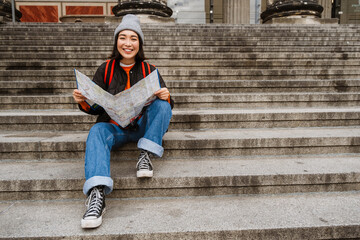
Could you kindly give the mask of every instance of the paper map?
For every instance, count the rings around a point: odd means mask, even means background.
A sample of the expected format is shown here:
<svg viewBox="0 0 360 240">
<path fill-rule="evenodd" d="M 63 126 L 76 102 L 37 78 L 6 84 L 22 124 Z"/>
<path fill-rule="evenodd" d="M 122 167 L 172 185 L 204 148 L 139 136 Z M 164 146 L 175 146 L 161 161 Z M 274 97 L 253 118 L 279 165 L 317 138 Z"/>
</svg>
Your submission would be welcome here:
<svg viewBox="0 0 360 240">
<path fill-rule="evenodd" d="M 157 69 L 151 73 L 145 78 L 141 80 L 130 88 L 115 95 L 113 95 L 105 91 L 84 74 L 75 69 L 74 70 L 75 72 L 78 90 L 87 98 L 87 103 L 91 106 L 95 103 L 103 107 L 110 117 L 122 127 L 125 127 L 131 123 L 141 112 L 144 106 L 149 105 L 157 97 L 153 94 L 160 89 L 160 83 Z"/>
</svg>

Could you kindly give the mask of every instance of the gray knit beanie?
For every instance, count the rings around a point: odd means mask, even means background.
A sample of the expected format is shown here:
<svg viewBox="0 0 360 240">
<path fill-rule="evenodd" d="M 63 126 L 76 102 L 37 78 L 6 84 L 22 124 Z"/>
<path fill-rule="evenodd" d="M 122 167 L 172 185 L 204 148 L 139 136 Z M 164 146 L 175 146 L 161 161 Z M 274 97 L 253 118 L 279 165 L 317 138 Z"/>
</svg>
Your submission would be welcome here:
<svg viewBox="0 0 360 240">
<path fill-rule="evenodd" d="M 131 30 L 137 33 L 141 39 L 143 45 L 144 43 L 144 36 L 140 26 L 140 22 L 137 16 L 136 16 L 132 14 L 128 14 L 123 17 L 122 21 L 115 30 L 114 35 L 114 39 L 118 33 L 124 30 Z"/>
</svg>

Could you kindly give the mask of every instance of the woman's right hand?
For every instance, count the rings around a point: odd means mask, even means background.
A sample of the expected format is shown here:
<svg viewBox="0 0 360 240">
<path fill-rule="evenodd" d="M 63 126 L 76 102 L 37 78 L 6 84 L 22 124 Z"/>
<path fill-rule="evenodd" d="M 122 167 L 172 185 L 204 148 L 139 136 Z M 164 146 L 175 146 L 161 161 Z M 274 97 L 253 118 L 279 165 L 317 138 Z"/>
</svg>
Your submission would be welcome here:
<svg viewBox="0 0 360 240">
<path fill-rule="evenodd" d="M 75 101 L 79 104 L 85 101 L 87 98 L 81 94 L 81 93 L 78 89 L 74 89 L 73 92 L 73 97 Z"/>
</svg>

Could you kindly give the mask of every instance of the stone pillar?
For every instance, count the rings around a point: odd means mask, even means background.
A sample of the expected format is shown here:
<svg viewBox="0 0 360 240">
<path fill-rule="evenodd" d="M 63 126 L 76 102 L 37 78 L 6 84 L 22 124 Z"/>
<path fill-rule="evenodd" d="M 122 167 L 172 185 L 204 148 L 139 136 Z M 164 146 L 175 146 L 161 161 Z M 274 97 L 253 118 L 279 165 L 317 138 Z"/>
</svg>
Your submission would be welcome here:
<svg viewBox="0 0 360 240">
<path fill-rule="evenodd" d="M 285 18 L 321 18 L 321 14 L 324 8 L 318 3 L 318 0 L 267 0 L 267 7 L 265 11 L 261 15 L 264 24 L 265 23 L 274 19 Z"/>
<path fill-rule="evenodd" d="M 332 12 L 332 1 L 330 0 L 319 0 L 319 3 L 324 9 L 322 14 L 322 18 L 331 18 Z"/>
<path fill-rule="evenodd" d="M 12 1 L 10 0 L 0 0 L 0 22 L 12 22 Z M 21 12 L 15 9 L 15 21 L 20 22 L 20 20 L 22 16 Z"/>
<path fill-rule="evenodd" d="M 250 0 L 223 0 L 223 22 L 229 24 L 249 24 L 250 22 Z"/>
<path fill-rule="evenodd" d="M 118 0 L 118 4 L 112 10 L 114 14 L 118 17 L 123 16 L 127 14 L 143 14 L 157 16 L 166 18 L 170 18 L 173 12 L 172 9 L 167 6 L 167 0 Z"/>
</svg>

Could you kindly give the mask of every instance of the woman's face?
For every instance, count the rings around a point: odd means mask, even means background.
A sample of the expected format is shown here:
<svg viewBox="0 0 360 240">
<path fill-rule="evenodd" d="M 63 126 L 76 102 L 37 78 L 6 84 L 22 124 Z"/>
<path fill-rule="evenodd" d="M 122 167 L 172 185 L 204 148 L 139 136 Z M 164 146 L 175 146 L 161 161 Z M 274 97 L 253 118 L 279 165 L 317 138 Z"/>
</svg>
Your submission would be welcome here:
<svg viewBox="0 0 360 240">
<path fill-rule="evenodd" d="M 119 60 L 124 64 L 125 64 L 129 65 L 135 63 L 135 58 L 138 52 L 139 52 L 139 48 L 140 44 L 138 35 L 134 31 L 128 30 L 124 30 L 119 33 L 119 34 L 117 42 L 117 48 L 123 59 Z"/>
</svg>

